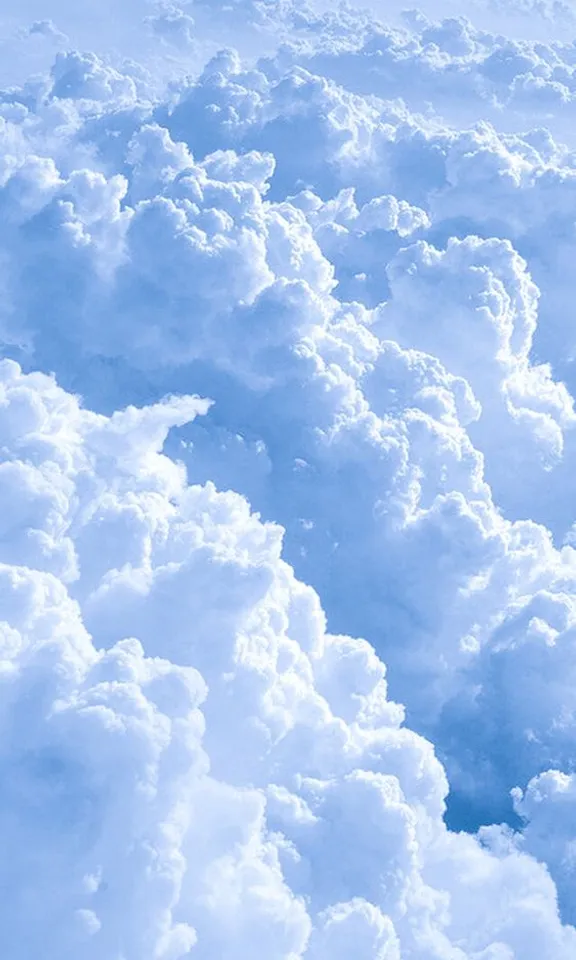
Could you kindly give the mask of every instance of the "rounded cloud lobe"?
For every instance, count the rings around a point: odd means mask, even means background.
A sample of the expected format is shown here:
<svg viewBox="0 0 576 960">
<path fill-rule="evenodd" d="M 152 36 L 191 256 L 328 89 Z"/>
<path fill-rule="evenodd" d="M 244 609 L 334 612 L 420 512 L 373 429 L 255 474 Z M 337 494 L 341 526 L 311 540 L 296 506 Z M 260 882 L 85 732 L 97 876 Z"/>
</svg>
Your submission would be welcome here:
<svg viewBox="0 0 576 960">
<path fill-rule="evenodd" d="M 503 960 L 575 956 L 573 643 L 575 616 L 573 338 L 570 320 L 573 153 L 547 121 L 569 122 L 574 54 L 567 45 L 509 41 L 460 19 L 435 22 L 415 13 L 394 29 L 348 7 L 331 14 L 294 2 L 271 5 L 253 0 L 221 9 L 231 32 L 237 18 L 271 47 L 258 61 L 224 48 L 192 78 L 175 78 L 162 94 L 138 64 L 106 61 L 94 53 L 59 50 L 50 74 L 0 92 L 0 245 L 0 443 L 3 736 L 0 832 L 4 849 L 2 922 L 13 957 L 162 958 L 432 960 Z M 167 49 L 191 46 L 220 12 L 196 3 L 155 7 L 145 18 Z M 524 132 L 528 113 L 542 125 Z"/>
</svg>

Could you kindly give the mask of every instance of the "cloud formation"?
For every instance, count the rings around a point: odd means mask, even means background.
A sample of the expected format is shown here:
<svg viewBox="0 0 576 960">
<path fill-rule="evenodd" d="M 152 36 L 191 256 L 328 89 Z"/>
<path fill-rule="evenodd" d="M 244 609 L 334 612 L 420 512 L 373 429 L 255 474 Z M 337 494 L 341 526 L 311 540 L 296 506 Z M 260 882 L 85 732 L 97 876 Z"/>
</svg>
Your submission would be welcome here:
<svg viewBox="0 0 576 960">
<path fill-rule="evenodd" d="M 559 925 L 554 888 L 544 868 L 523 852 L 495 850 L 473 838 L 448 832 L 442 820 L 447 781 L 429 743 L 403 726 L 403 709 L 388 699 L 385 669 L 368 642 L 329 634 L 318 598 L 281 558 L 282 531 L 254 517 L 243 497 L 187 484 L 183 469 L 160 452 L 169 428 L 206 411 L 207 403 L 191 397 L 105 416 L 89 413 L 44 374 L 23 375 L 15 363 L 2 362 L 3 471 L 21 471 L 17 491 L 4 494 L 12 519 L 11 542 L 21 545 L 18 555 L 3 553 L 0 571 L 3 601 L 2 658 L 4 749 L 0 830 L 4 847 L 2 924 L 16 959 L 42 948 L 47 956 L 129 957 L 250 956 L 257 944 L 268 958 L 348 956 L 352 943 L 365 957 L 506 956 L 516 949 L 536 958 L 544 943 L 552 957 L 569 958 L 576 942 L 574 929 Z M 476 893 L 462 904 L 462 876 Z M 502 889 L 508 897 L 506 916 L 500 915 Z M 472 903 L 483 903 L 480 925 Z M 49 478 L 52 502 L 41 486 Z"/>
<path fill-rule="evenodd" d="M 576 946 L 572 837 L 574 712 L 572 666 L 576 561 L 571 480 L 576 459 L 571 309 L 574 157 L 569 140 L 574 65 L 571 45 L 511 39 L 462 19 L 409 14 L 401 28 L 381 24 L 365 11 L 249 1 L 223 5 L 167 4 L 139 11 L 175 69 L 168 86 L 140 63 L 62 48 L 48 72 L 0 92 L 0 339 L 0 453 L 4 748 L 0 827 L 5 849 L 3 922 L 15 957 L 160 958 L 359 958 L 387 960 L 569 960 Z M 228 31 L 265 39 L 258 58 L 225 47 L 183 79 L 179 57 L 198 53 L 220 14 Z M 40 20 L 29 31 L 66 42 Z"/>
</svg>

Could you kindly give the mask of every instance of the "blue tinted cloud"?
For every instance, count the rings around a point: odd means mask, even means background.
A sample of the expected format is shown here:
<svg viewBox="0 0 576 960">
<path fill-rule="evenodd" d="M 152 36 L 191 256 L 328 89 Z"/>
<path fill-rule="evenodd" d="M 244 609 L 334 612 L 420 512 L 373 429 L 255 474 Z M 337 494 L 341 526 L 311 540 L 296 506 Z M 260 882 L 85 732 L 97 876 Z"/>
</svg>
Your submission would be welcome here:
<svg viewBox="0 0 576 960">
<path fill-rule="evenodd" d="M 14 956 L 164 958 L 221 957 L 489 960 L 572 958 L 575 949 L 572 844 L 574 710 L 572 664 L 575 580 L 573 337 L 570 317 L 574 158 L 569 140 L 574 65 L 571 45 L 524 40 L 459 19 L 410 14 L 393 27 L 349 6 L 332 12 L 297 3 L 143 5 L 129 14 L 144 36 L 162 37 L 162 68 L 142 49 L 142 60 L 62 48 L 47 71 L 1 92 L 0 241 L 0 444 L 3 724 L 0 830 L 5 848 L 3 924 Z M 238 46 L 212 50 L 218 17 Z M 181 74 L 187 51 L 203 65 Z"/>
</svg>

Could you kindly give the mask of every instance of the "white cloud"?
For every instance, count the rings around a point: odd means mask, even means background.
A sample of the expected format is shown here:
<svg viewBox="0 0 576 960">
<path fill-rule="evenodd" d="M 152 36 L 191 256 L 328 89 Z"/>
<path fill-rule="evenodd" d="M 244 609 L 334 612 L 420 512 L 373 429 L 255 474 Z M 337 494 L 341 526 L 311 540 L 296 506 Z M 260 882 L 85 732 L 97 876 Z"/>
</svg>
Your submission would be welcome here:
<svg viewBox="0 0 576 960">
<path fill-rule="evenodd" d="M 210 479 L 216 468 L 220 484 L 254 492 L 256 505 L 288 525 L 288 554 L 320 589 L 337 628 L 365 632 L 390 658 L 403 696 L 408 696 L 415 675 L 427 678 L 427 694 L 411 707 L 421 717 L 433 715 L 449 696 L 456 676 L 490 628 L 477 620 L 479 602 L 488 616 L 496 616 L 515 576 L 506 570 L 501 588 L 486 596 L 494 564 L 508 565 L 509 543 L 542 539 L 541 534 L 510 531 L 495 512 L 468 429 L 488 460 L 499 461 L 491 441 L 507 429 L 509 459 L 502 465 L 503 483 L 523 456 L 534 469 L 560 458 L 571 405 L 560 388 L 528 364 L 528 352 L 535 321 L 536 297 L 521 261 L 506 243 L 455 242 L 444 255 L 411 240 L 430 228 L 426 212 L 392 196 L 377 194 L 368 199 L 345 190 L 326 203 L 308 189 L 291 200 L 271 200 L 277 168 L 269 153 L 220 151 L 199 162 L 157 124 L 146 124 L 127 140 L 123 176 L 79 171 L 62 180 L 50 165 L 38 165 L 40 189 L 25 167 L 11 177 L 7 188 L 20 203 L 6 247 L 12 261 L 9 321 L 17 317 L 23 329 L 8 330 L 14 340 L 30 338 L 43 362 L 90 371 L 78 352 L 104 354 L 132 369 L 112 367 L 128 394 L 142 373 L 153 390 L 179 376 L 198 376 L 215 399 L 220 428 L 213 436 L 202 424 L 191 430 L 190 471 L 200 479 Z M 409 261 L 419 250 L 430 258 L 435 294 L 442 289 L 447 325 L 484 319 L 488 337 L 480 373 L 475 378 L 476 355 L 466 357 L 466 336 L 444 353 L 441 342 L 423 339 L 429 294 Z M 288 112 L 311 92 L 315 112 L 325 100 L 337 110 L 347 95 L 305 74 L 293 74 L 275 84 L 271 97 Z M 267 91 L 265 75 L 244 75 L 238 58 L 228 53 L 212 64 L 196 92 L 220 71 Z M 258 462 L 256 482 L 228 451 L 236 436 L 250 436 L 251 464 Z M 339 302 L 340 287 L 353 283 L 366 300 L 392 299 L 376 311 Z M 52 294 L 38 327 L 37 277 L 50 257 Z M 406 575 L 439 549 L 446 558 L 434 576 Z M 466 275 L 477 296 L 476 312 L 462 305 L 460 283 Z M 354 497 L 342 512 L 342 477 Z M 543 410 L 534 381 L 551 395 Z M 353 258 L 366 269 L 365 280 L 357 276 Z M 414 346 L 439 356 L 441 362 L 414 350 Z M 391 320 L 397 313 L 408 335 Z M 217 92 L 230 84 L 218 80 Z"/>
<path fill-rule="evenodd" d="M 420 960 L 525 960 L 574 956 L 574 929 L 561 926 L 545 861 L 558 884 L 563 916 L 571 920 L 572 630 L 575 575 L 571 300 L 573 153 L 546 129 L 518 133 L 529 113 L 561 129 L 573 112 L 573 51 L 566 45 L 520 41 L 475 28 L 466 20 L 434 21 L 414 14 L 408 31 L 379 26 L 367 13 L 289 3 L 137 7 L 137 22 L 177 41 L 159 71 L 100 52 L 60 51 L 50 72 L 1 94 L 0 330 L 7 359 L 0 368 L 0 525 L 6 792 L 0 791 L 0 830 L 6 835 L 5 908 L 15 960 L 49 946 L 54 957 L 350 957 Z M 455 794 L 452 816 L 469 829 L 490 818 L 512 820 L 511 788 L 525 830 L 489 828 L 478 837 L 448 832 L 442 821 L 448 781 L 429 743 L 402 725 L 405 701 L 409 725 L 436 742 Z M 224 30 L 247 46 L 262 36 L 261 60 L 224 49 L 182 80 L 182 60 L 211 49 L 211 31 L 221 13 Z M 490 103 L 492 123 L 458 130 Z"/>
<path fill-rule="evenodd" d="M 146 17 L 145 22 L 153 33 L 166 42 L 180 46 L 187 47 L 193 43 L 195 22 L 193 17 L 183 9 L 172 3 L 159 4 L 158 9 L 155 13 Z"/>
<path fill-rule="evenodd" d="M 573 821 L 575 790 L 574 775 L 563 774 L 556 770 L 549 770 L 532 779 L 524 792 L 517 788 L 513 792 L 514 805 L 517 812 L 526 822 L 522 836 L 521 847 L 548 863 L 557 886 L 563 911 L 570 918 L 574 917 L 575 906 L 574 895 L 574 848 Z"/>
<path fill-rule="evenodd" d="M 23 32 L 23 36 L 28 37 L 41 37 L 48 38 L 59 43 L 65 43 L 68 39 L 57 27 L 51 19 L 34 20 L 27 29 Z"/>
<path fill-rule="evenodd" d="M 2 923 L 14 960 L 42 948 L 46 956 L 139 957 L 153 950 L 157 957 L 253 956 L 255 948 L 277 958 L 347 956 L 353 942 L 366 958 L 499 956 L 518 949 L 529 960 L 547 943 L 549 957 L 569 958 L 576 933 L 558 922 L 554 889 L 543 868 L 517 851 L 491 853 L 470 837 L 448 833 L 441 820 L 446 780 L 429 743 L 401 726 L 402 709 L 387 699 L 385 669 L 367 642 L 329 635 L 316 594 L 298 582 L 281 557 L 281 531 L 258 520 L 238 494 L 218 494 L 213 487 L 188 487 L 183 472 L 159 451 L 168 427 L 207 409 L 200 401 L 185 398 L 153 408 L 129 409 L 108 418 L 85 411 L 45 375 L 22 375 L 16 365 L 3 363 L 3 453 L 52 475 L 54 488 L 68 487 L 72 506 L 60 539 L 73 545 L 78 575 L 68 588 L 56 575 L 36 568 L 33 548 L 24 564 L 0 566 L 3 617 L 1 670 L 3 739 L 0 832 L 4 849 Z M 464 874 L 475 889 L 471 901 L 461 899 Z M 478 923 L 473 904 L 482 901 L 482 923 Z M 499 904 L 503 888 L 508 899 L 505 917 Z"/>
</svg>

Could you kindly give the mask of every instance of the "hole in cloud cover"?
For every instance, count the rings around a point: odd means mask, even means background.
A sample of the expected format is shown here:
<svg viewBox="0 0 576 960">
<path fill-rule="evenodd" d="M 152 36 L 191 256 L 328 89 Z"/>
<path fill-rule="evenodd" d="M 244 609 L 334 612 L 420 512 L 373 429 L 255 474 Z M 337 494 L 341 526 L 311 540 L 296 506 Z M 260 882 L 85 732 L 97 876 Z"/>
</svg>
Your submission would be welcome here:
<svg viewBox="0 0 576 960">
<path fill-rule="evenodd" d="M 21 6 L 3 22 L 5 83 L 0 91 L 0 497 L 0 724 L 1 921 L 11 959 L 54 958 L 335 960 L 572 960 L 576 953 L 574 860 L 576 564 L 573 270 L 576 162 L 570 138 L 576 83 L 568 4 L 469 5 L 465 11 L 431 5 L 414 12 L 297 2 L 133 3 L 119 10 Z"/>
</svg>

